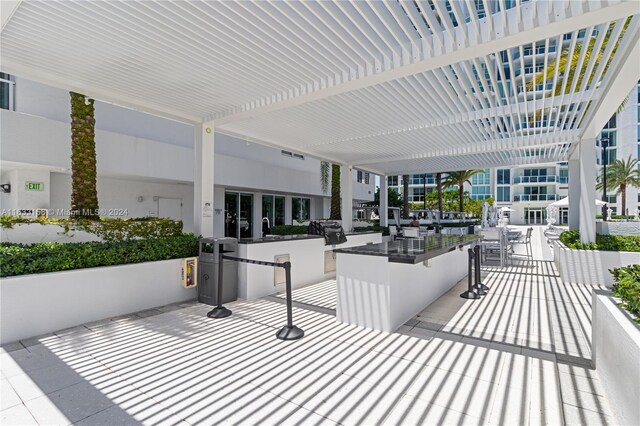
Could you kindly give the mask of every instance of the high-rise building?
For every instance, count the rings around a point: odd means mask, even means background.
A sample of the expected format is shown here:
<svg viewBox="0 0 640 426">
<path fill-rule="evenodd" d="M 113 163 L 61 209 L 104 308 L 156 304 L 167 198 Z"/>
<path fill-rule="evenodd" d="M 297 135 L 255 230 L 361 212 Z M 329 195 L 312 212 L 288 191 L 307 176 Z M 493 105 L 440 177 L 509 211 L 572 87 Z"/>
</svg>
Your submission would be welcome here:
<svg viewBox="0 0 640 426">
<path fill-rule="evenodd" d="M 508 206 L 515 210 L 509 214 L 512 224 L 546 224 L 546 207 L 551 203 L 568 196 L 568 162 L 559 162 L 520 166 L 493 168 L 486 169 L 472 178 L 472 185 L 467 185 L 465 189 L 469 191 L 471 199 L 482 200 L 492 197 L 499 206 Z M 636 88 L 631 92 L 621 110 L 612 116 L 601 131 L 601 138 L 607 138 L 606 159 L 608 165 L 619 159 L 640 159 L 640 81 Z M 420 202 L 424 201 L 424 192 L 428 193 L 436 190 L 435 175 L 426 170 L 424 174 L 409 175 L 409 202 Z M 640 209 L 640 189 L 627 186 L 626 193 L 628 215 L 633 215 L 636 209 Z M 617 189 L 608 185 L 607 194 L 609 205 L 614 214 L 624 214 L 621 195 L 616 194 Z M 403 190 L 402 176 L 387 176 L 388 186 L 401 194 Z M 598 151 L 596 168 L 602 166 L 602 149 L 598 140 L 595 147 Z M 568 210 L 564 207 L 560 212 L 560 223 L 568 223 Z M 603 194 L 598 190 L 598 198 Z"/>
</svg>

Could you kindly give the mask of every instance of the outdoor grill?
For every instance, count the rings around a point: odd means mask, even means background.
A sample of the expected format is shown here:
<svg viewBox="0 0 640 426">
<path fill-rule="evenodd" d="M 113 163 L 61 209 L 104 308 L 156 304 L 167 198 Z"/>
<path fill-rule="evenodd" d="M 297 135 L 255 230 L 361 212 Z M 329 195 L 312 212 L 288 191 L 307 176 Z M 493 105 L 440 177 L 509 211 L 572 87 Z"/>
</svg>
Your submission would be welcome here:
<svg viewBox="0 0 640 426">
<path fill-rule="evenodd" d="M 313 221 L 309 223 L 308 234 L 311 235 L 320 235 L 324 236 L 325 240 L 325 245 L 336 245 L 341 244 L 347 241 L 346 236 L 342 227 L 339 223 L 335 222 L 323 222 Z"/>
</svg>

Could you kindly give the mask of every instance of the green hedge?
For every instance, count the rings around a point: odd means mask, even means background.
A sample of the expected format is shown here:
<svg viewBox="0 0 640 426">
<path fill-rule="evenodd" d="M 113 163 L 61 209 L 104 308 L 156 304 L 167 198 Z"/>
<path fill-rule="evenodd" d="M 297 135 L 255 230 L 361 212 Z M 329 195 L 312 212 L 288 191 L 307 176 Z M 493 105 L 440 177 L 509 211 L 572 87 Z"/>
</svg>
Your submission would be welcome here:
<svg viewBox="0 0 640 426">
<path fill-rule="evenodd" d="M 578 231 L 565 231 L 559 236 L 560 241 L 569 248 L 574 249 L 592 250 L 613 251 L 640 252 L 640 236 L 610 235 L 605 235 L 597 234 L 595 243 L 582 244 L 580 241 L 580 236 Z"/>
<path fill-rule="evenodd" d="M 103 242 L 67 243 L 37 243 L 29 245 L 6 243 L 0 243 L 0 277 L 52 272 L 95 267 L 137 263 L 198 256 L 198 239 L 192 234 L 183 234 L 153 239 Z"/>
<path fill-rule="evenodd" d="M 307 234 L 308 230 L 308 225 L 279 225 L 271 227 L 271 235 L 292 235 Z"/>
<path fill-rule="evenodd" d="M 623 307 L 636 316 L 635 321 L 640 323 L 640 264 L 633 265 L 612 269 L 610 271 L 613 275 L 616 282 L 613 287 L 613 294 L 621 299 Z"/>
<path fill-rule="evenodd" d="M 0 216 L 0 227 L 10 230 L 15 224 L 26 223 L 35 223 L 43 225 L 57 225 L 63 227 L 66 233 L 77 230 L 91 233 L 107 241 L 113 241 L 154 238 L 181 235 L 183 226 L 182 221 L 164 218 L 147 217 L 143 218 L 103 218 L 98 220 L 59 218 L 29 218 L 13 216 Z"/>
</svg>

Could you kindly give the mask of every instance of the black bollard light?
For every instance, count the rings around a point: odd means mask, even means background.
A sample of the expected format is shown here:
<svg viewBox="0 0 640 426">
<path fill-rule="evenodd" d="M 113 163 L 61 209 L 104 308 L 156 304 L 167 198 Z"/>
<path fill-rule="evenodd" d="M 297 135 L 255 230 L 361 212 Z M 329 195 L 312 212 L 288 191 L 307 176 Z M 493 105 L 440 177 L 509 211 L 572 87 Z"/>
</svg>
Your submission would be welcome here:
<svg viewBox="0 0 640 426">
<path fill-rule="evenodd" d="M 483 295 L 489 291 L 489 287 L 482 283 L 481 280 L 481 248 L 478 244 L 474 247 L 475 273 L 475 282 L 474 289 L 478 291 L 478 294 Z"/>
<path fill-rule="evenodd" d="M 284 263 L 286 283 L 287 318 L 287 325 L 283 326 L 276 334 L 276 338 L 283 340 L 296 340 L 302 338 L 304 335 L 304 331 L 292 324 L 292 306 L 291 283 L 291 263 L 288 261 Z"/>
<path fill-rule="evenodd" d="M 222 305 L 223 276 L 223 251 L 224 250 L 220 249 L 219 257 L 218 274 L 217 297 L 217 306 L 206 314 L 210 318 L 224 318 L 230 316 L 232 313 L 232 311 Z"/>
<path fill-rule="evenodd" d="M 460 297 L 467 299 L 479 299 L 480 295 L 473 290 L 473 269 L 474 257 L 475 257 L 473 249 L 469 248 L 468 251 L 468 290 L 460 294 Z"/>
</svg>

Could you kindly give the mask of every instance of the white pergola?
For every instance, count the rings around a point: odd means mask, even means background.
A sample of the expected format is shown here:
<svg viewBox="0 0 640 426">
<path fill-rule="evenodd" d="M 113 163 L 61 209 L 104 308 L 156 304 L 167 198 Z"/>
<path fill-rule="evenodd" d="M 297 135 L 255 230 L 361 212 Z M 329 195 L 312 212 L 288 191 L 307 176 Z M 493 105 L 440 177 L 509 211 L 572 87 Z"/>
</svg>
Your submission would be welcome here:
<svg viewBox="0 0 640 426">
<path fill-rule="evenodd" d="M 477 0 L 323 1 L 291 2 L 275 1 L 24 1 L 2 2 L 1 71 L 84 94 L 97 99 L 196 124 L 196 231 L 211 236 L 214 225 L 202 206 L 213 201 L 214 132 L 222 132 L 342 164 L 346 175 L 354 167 L 385 176 L 570 160 L 570 196 L 581 209 L 572 209 L 571 226 L 580 229 L 585 242 L 595 238 L 595 137 L 640 78 L 640 3 L 634 0 L 546 1 Z M 557 70 L 544 84 L 530 84 L 532 74 L 519 70 L 559 65 L 562 45 L 586 77 L 569 79 Z M 344 180 L 343 210 L 351 217 L 351 179 Z M 525 49 L 533 49 L 532 62 L 525 63 Z M 382 180 L 382 194 L 386 194 L 386 179 Z"/>
</svg>

